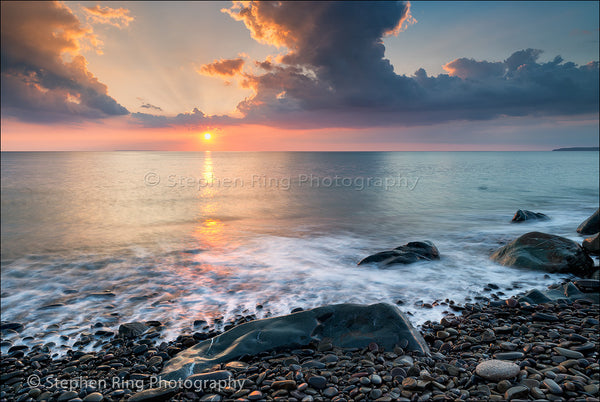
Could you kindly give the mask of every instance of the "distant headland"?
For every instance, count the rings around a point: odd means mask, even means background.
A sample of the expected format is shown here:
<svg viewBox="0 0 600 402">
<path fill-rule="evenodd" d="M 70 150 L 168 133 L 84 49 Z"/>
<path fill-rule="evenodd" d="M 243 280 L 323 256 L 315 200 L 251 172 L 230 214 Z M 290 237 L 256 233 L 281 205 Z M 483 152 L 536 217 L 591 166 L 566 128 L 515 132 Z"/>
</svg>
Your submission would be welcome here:
<svg viewBox="0 0 600 402">
<path fill-rule="evenodd" d="M 570 147 L 568 148 L 563 148 L 553 149 L 553 151 L 599 151 L 600 149 L 600 147 Z"/>
</svg>

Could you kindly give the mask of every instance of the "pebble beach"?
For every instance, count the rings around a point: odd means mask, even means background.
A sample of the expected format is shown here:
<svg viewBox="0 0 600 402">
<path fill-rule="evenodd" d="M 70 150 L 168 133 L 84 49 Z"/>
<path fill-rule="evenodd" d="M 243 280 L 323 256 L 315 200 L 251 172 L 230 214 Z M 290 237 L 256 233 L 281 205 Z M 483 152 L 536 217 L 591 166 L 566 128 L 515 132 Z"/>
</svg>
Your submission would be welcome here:
<svg viewBox="0 0 600 402">
<path fill-rule="evenodd" d="M 186 382 L 160 382 L 160 374 L 164 364 L 177 353 L 220 333 L 208 329 L 167 342 L 155 341 L 162 328 L 160 322 L 147 322 L 143 334 L 137 334 L 134 327 L 123 327 L 118 334 L 94 334 L 87 340 L 101 343 L 100 351 L 88 352 L 74 349 L 61 356 L 42 346 L 31 348 L 15 345 L 2 355 L 1 401 L 163 401 L 170 400 L 239 401 L 262 400 L 301 401 L 482 401 L 487 400 L 598 401 L 600 376 L 599 353 L 599 307 L 587 299 L 531 304 L 514 297 L 504 299 L 488 299 L 474 304 L 454 305 L 439 322 L 427 322 L 418 329 L 432 352 L 428 355 L 407 350 L 401 344 L 388 351 L 374 342 L 363 348 L 338 349 L 326 340 L 314 342 L 300 349 L 287 349 L 242 356 L 238 360 L 216 365 L 204 373 L 196 374 Z"/>
</svg>

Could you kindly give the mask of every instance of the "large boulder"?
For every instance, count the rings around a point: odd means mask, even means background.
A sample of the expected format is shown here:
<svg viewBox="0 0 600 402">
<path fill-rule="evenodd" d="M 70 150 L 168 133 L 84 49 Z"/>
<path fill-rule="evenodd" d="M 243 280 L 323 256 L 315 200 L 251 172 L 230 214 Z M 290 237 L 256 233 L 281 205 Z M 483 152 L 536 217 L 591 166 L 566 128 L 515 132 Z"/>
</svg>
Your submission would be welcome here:
<svg viewBox="0 0 600 402">
<path fill-rule="evenodd" d="M 184 379 L 193 374 L 200 373 L 210 368 L 216 364 L 235 360 L 244 355 L 254 355 L 266 351 L 288 348 L 295 348 L 307 345 L 311 342 L 326 339 L 334 346 L 352 348 L 363 348 L 373 342 L 389 350 L 402 342 L 407 343 L 406 349 L 428 354 L 429 350 L 427 344 L 405 316 L 396 306 L 381 303 L 370 305 L 342 304 L 325 306 L 278 317 L 252 321 L 236 327 L 218 336 L 200 343 L 178 354 L 166 363 L 161 374 L 162 378 L 166 380 Z"/>
<path fill-rule="evenodd" d="M 513 217 L 511 221 L 515 223 L 522 222 L 529 220 L 546 220 L 550 219 L 548 216 L 542 213 L 534 212 L 527 210 L 518 210 Z"/>
<path fill-rule="evenodd" d="M 424 241 L 422 242 L 410 242 L 393 250 L 380 252 L 369 256 L 360 261 L 358 265 L 370 263 L 380 263 L 381 265 L 404 264 L 409 264 L 422 261 L 440 260 L 439 252 L 435 245 L 430 241 Z"/>
<path fill-rule="evenodd" d="M 592 235 L 596 233 L 600 232 L 600 207 L 587 219 L 578 226 L 577 232 L 583 235 Z"/>
<path fill-rule="evenodd" d="M 599 233 L 594 236 L 585 239 L 582 244 L 583 249 L 589 254 L 594 255 L 600 255 L 600 233 Z"/>
<path fill-rule="evenodd" d="M 492 254 L 491 259 L 502 265 L 537 270 L 553 273 L 571 273 L 582 276 L 590 275 L 593 267 L 593 261 L 577 243 L 566 238 L 559 236 L 537 232 L 531 232 L 521 236 L 512 242 L 502 247 Z"/>
</svg>

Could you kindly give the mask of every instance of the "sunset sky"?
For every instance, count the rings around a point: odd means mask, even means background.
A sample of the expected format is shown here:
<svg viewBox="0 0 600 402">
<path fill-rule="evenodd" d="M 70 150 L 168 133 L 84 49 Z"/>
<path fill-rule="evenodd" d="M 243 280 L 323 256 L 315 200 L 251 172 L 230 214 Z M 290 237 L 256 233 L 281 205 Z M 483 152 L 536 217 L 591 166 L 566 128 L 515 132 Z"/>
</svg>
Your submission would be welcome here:
<svg viewBox="0 0 600 402">
<path fill-rule="evenodd" d="M 599 2 L 592 2 L 158 2 L 2 2 L 1 41 L 2 63 L 1 150 L 252 150 L 545 150 L 568 146 L 598 146 L 599 114 Z"/>
</svg>

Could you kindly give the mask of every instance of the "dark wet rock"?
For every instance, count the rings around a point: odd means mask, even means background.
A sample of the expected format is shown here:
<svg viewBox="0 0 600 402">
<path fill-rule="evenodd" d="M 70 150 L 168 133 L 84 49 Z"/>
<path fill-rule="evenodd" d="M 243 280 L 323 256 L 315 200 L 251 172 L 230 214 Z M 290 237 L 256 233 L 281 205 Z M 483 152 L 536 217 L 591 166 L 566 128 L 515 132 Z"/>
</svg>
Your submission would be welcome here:
<svg viewBox="0 0 600 402">
<path fill-rule="evenodd" d="M 550 219 L 548 216 L 542 213 L 534 212 L 527 210 L 518 210 L 513 217 L 511 221 L 516 223 L 521 222 L 533 220 L 546 220 Z"/>
<path fill-rule="evenodd" d="M 0 325 L 0 331 L 6 331 L 11 330 L 19 332 L 20 331 L 24 328 L 23 324 L 18 323 L 14 323 L 2 322 Z"/>
<path fill-rule="evenodd" d="M 505 391 L 504 398 L 509 401 L 515 399 L 526 398 L 530 390 L 526 387 L 521 385 L 517 385 L 517 386 L 512 387 Z"/>
<path fill-rule="evenodd" d="M 435 245 L 430 241 L 424 241 L 422 242 L 410 242 L 393 250 L 380 252 L 367 257 L 360 261 L 357 265 L 361 265 L 369 263 L 378 263 L 385 266 L 396 264 L 409 264 L 421 261 L 439 260 L 440 258 L 439 252 Z"/>
<path fill-rule="evenodd" d="M 426 354 L 430 352 L 421 335 L 416 331 L 407 318 L 397 307 L 382 303 L 367 306 L 354 304 L 340 304 L 321 307 L 283 316 L 253 321 L 238 326 L 214 338 L 202 342 L 180 353 L 165 364 L 162 375 L 166 380 L 184 378 L 217 364 L 234 360 L 243 355 L 254 355 L 277 348 L 305 346 L 314 341 L 320 341 L 328 337 L 333 346 L 352 348 L 363 348 L 374 342 L 390 350 L 405 340 L 407 349 Z"/>
<path fill-rule="evenodd" d="M 544 313 L 542 312 L 537 312 L 532 314 L 532 320 L 535 321 L 551 322 L 555 322 L 559 321 L 559 319 L 556 315 Z"/>
<path fill-rule="evenodd" d="M 325 377 L 319 376 L 313 376 L 308 379 L 308 384 L 312 387 L 316 389 L 323 389 L 326 387 L 327 381 Z"/>
<path fill-rule="evenodd" d="M 598 292 L 600 291 L 600 281 L 598 280 L 586 279 L 580 279 L 582 280 L 577 280 L 573 282 L 576 287 L 580 290 L 585 293 Z"/>
<path fill-rule="evenodd" d="M 178 388 L 150 388 L 137 393 L 132 396 L 127 401 L 134 402 L 160 402 L 169 400 L 173 396 L 178 392 Z"/>
<path fill-rule="evenodd" d="M 572 273 L 581 276 L 591 275 L 593 266 L 593 261 L 577 243 L 563 237 L 537 232 L 531 232 L 521 236 L 512 242 L 504 246 L 492 254 L 491 259 L 502 265 L 543 271 L 554 273 Z"/>
<path fill-rule="evenodd" d="M 78 396 L 77 392 L 73 391 L 68 391 L 61 393 L 57 400 L 58 402 L 62 402 L 71 400 L 78 397 Z"/>
<path fill-rule="evenodd" d="M 131 323 L 126 323 L 119 326 L 118 332 L 120 337 L 129 338 L 140 336 L 148 330 L 148 326 L 144 323 L 140 322 L 129 322 Z"/>
<path fill-rule="evenodd" d="M 561 301 L 572 302 L 579 300 L 588 300 L 593 303 L 597 304 L 599 300 L 599 296 L 596 288 L 588 293 L 584 293 L 580 290 L 580 285 L 575 286 L 578 282 L 583 284 L 581 286 L 593 286 L 593 282 L 585 282 L 589 280 L 579 280 L 574 282 L 570 282 L 553 287 L 543 291 L 534 289 L 524 294 L 518 298 L 519 303 L 540 304 Z"/>
<path fill-rule="evenodd" d="M 105 399 L 104 398 L 102 394 L 98 392 L 94 392 L 89 394 L 82 400 L 85 402 L 101 402 Z"/>
<path fill-rule="evenodd" d="M 547 378 L 543 380 L 543 384 L 551 393 L 559 395 L 563 393 L 561 386 L 556 383 L 553 379 Z"/>
<path fill-rule="evenodd" d="M 520 352 L 501 352 L 503 353 L 498 353 L 494 354 L 494 358 L 501 360 L 513 360 L 520 359 L 524 357 L 524 353 Z"/>
<path fill-rule="evenodd" d="M 274 389 L 284 389 L 289 391 L 293 390 L 297 388 L 297 383 L 293 380 L 282 380 L 278 381 L 274 381 L 270 386 Z"/>
<path fill-rule="evenodd" d="M 587 219 L 578 226 L 577 232 L 583 235 L 592 235 L 600 232 L 600 207 Z"/>
<path fill-rule="evenodd" d="M 323 391 L 323 395 L 328 398 L 332 398 L 338 394 L 340 392 L 334 387 L 328 387 Z"/>
<path fill-rule="evenodd" d="M 568 358 L 573 359 L 580 359 L 584 357 L 584 355 L 580 352 L 564 348 L 559 347 L 555 347 L 554 350 L 559 354 Z"/>
<path fill-rule="evenodd" d="M 582 244 L 583 249 L 589 254 L 592 255 L 600 255 L 600 234 L 596 234 L 596 235 L 585 239 Z"/>
</svg>

